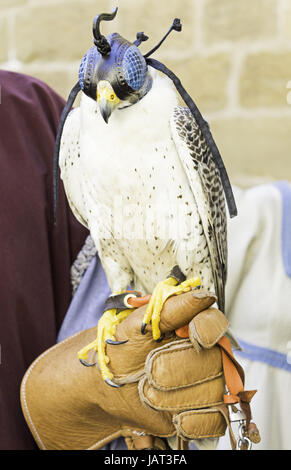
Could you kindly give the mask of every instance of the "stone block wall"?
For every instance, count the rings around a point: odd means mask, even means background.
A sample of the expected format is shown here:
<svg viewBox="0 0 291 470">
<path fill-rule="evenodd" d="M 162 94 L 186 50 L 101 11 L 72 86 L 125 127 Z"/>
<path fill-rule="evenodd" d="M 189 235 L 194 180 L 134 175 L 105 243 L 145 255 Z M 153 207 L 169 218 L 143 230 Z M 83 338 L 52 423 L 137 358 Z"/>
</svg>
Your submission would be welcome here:
<svg viewBox="0 0 291 470">
<path fill-rule="evenodd" d="M 96 13 L 111 11 L 116 5 L 120 9 L 114 22 L 102 24 L 102 34 L 117 31 L 129 40 L 134 40 L 137 31 L 143 31 L 151 38 L 140 47 L 145 52 L 157 42 L 167 30 L 174 17 L 179 17 L 184 25 L 182 33 L 173 32 L 166 43 L 154 54 L 176 72 L 209 123 L 233 181 L 245 185 L 272 179 L 291 179 L 291 0 L 33 0 L 0 0 L 0 68 L 17 71 L 39 77 L 65 97 L 77 79 L 78 69 L 81 58 L 92 43 L 92 20 Z"/>
</svg>

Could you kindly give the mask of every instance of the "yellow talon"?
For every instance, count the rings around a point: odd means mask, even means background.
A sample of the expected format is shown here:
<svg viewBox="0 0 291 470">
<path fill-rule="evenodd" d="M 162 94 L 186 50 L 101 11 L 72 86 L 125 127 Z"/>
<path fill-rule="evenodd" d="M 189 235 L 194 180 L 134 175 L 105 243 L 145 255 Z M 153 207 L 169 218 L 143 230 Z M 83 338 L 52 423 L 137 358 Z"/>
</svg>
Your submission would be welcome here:
<svg viewBox="0 0 291 470">
<path fill-rule="evenodd" d="M 91 351 L 89 350 L 93 350 L 97 351 L 97 345 L 96 340 L 95 340 L 83 348 L 78 352 L 78 358 L 83 360 L 87 360 L 88 358 L 88 353 Z"/>
<path fill-rule="evenodd" d="M 161 336 L 161 333 L 159 328 L 160 318 L 160 314 L 162 310 L 163 306 L 165 302 L 170 296 L 177 295 L 181 294 L 181 293 L 190 291 L 193 288 L 201 285 L 201 281 L 199 277 L 188 279 L 178 285 L 178 281 L 174 278 L 171 277 L 167 279 L 158 283 L 155 288 L 152 295 L 145 314 L 143 318 L 143 325 L 147 325 L 151 320 L 152 326 L 152 335 L 154 340 L 158 340 Z"/>
<path fill-rule="evenodd" d="M 109 339 L 115 341 L 115 336 L 116 328 L 132 311 L 132 309 L 128 309 L 120 312 L 117 314 L 115 309 L 111 309 L 104 312 L 98 323 L 97 328 L 97 338 L 78 352 L 78 358 L 84 360 L 88 359 L 88 354 L 91 349 L 97 352 L 98 362 L 100 369 L 101 374 L 104 381 L 108 379 L 111 380 L 113 379 L 113 375 L 107 365 L 110 361 L 105 351 L 106 345 L 106 340 Z"/>
</svg>

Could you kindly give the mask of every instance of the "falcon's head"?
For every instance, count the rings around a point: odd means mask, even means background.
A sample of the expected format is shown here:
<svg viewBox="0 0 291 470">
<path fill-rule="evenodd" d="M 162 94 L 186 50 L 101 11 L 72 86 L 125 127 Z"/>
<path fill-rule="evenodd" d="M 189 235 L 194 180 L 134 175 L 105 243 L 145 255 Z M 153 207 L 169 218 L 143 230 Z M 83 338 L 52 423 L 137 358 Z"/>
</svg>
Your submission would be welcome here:
<svg viewBox="0 0 291 470">
<path fill-rule="evenodd" d="M 99 25 L 101 20 L 111 20 L 116 16 L 117 8 L 111 15 L 105 14 L 96 16 L 93 24 L 94 46 L 87 51 L 81 63 L 79 71 L 79 80 L 80 86 L 83 92 L 98 103 L 101 114 L 106 123 L 114 109 L 132 105 L 141 99 L 150 90 L 152 82 L 145 59 L 135 44 L 128 41 L 116 33 L 111 34 L 106 38 L 100 34 Z"/>
</svg>

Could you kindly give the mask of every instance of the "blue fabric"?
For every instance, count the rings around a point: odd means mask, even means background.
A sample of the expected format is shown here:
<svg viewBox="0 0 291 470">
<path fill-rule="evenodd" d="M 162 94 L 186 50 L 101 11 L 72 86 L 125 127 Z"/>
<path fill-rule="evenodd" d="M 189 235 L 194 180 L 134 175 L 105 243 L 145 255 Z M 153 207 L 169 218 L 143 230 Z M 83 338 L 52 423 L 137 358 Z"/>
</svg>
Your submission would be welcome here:
<svg viewBox="0 0 291 470">
<path fill-rule="evenodd" d="M 282 233 L 281 237 L 282 245 L 282 255 L 284 268 L 287 276 L 291 278 L 291 186 L 288 182 L 284 181 L 279 182 L 275 183 L 275 187 L 279 190 L 282 198 Z"/>
<path fill-rule="evenodd" d="M 91 261 L 72 300 L 58 335 L 58 342 L 80 331 L 96 326 L 104 310 L 105 302 L 108 297 L 111 293 L 106 277 L 99 258 L 96 255 Z"/>
<path fill-rule="evenodd" d="M 238 339 L 239 343 L 242 347 L 242 351 L 236 350 L 235 354 L 247 359 L 264 363 L 270 366 L 285 370 L 291 373 L 291 358 L 286 354 L 281 353 L 271 349 L 251 344 L 240 339 Z"/>
</svg>

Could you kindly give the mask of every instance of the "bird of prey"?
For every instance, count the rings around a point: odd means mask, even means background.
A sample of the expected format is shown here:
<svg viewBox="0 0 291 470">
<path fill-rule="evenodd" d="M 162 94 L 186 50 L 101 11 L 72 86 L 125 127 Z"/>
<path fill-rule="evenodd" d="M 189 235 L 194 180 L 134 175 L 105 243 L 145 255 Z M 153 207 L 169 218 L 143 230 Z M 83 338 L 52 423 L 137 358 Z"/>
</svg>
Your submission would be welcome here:
<svg viewBox="0 0 291 470">
<path fill-rule="evenodd" d="M 59 160 L 61 175 L 70 206 L 77 219 L 89 229 L 113 294 L 124 293 L 130 286 L 135 290 L 152 295 L 143 321 L 142 332 L 151 321 L 154 339 L 160 339 L 159 314 L 167 297 L 201 285 L 203 289 L 216 292 L 219 308 L 224 311 L 224 295 L 227 270 L 227 240 L 226 211 L 221 173 L 203 133 L 189 108 L 180 106 L 177 93 L 171 79 L 149 66 L 151 60 L 142 55 L 138 48 L 139 42 L 131 43 L 115 33 L 105 38 L 99 32 L 100 21 L 114 18 L 116 11 L 111 15 L 104 14 L 96 16 L 93 28 L 95 44 L 86 54 L 80 67 L 78 89 L 82 90 L 81 105 L 69 112 L 62 131 Z M 90 349 L 96 349 L 103 379 L 110 385 L 115 385 L 105 352 L 105 341 L 114 342 L 115 326 L 133 310 L 131 304 L 127 301 L 121 311 L 109 305 L 99 323 L 96 341 L 85 347 L 78 356 L 84 362 Z"/>
</svg>

